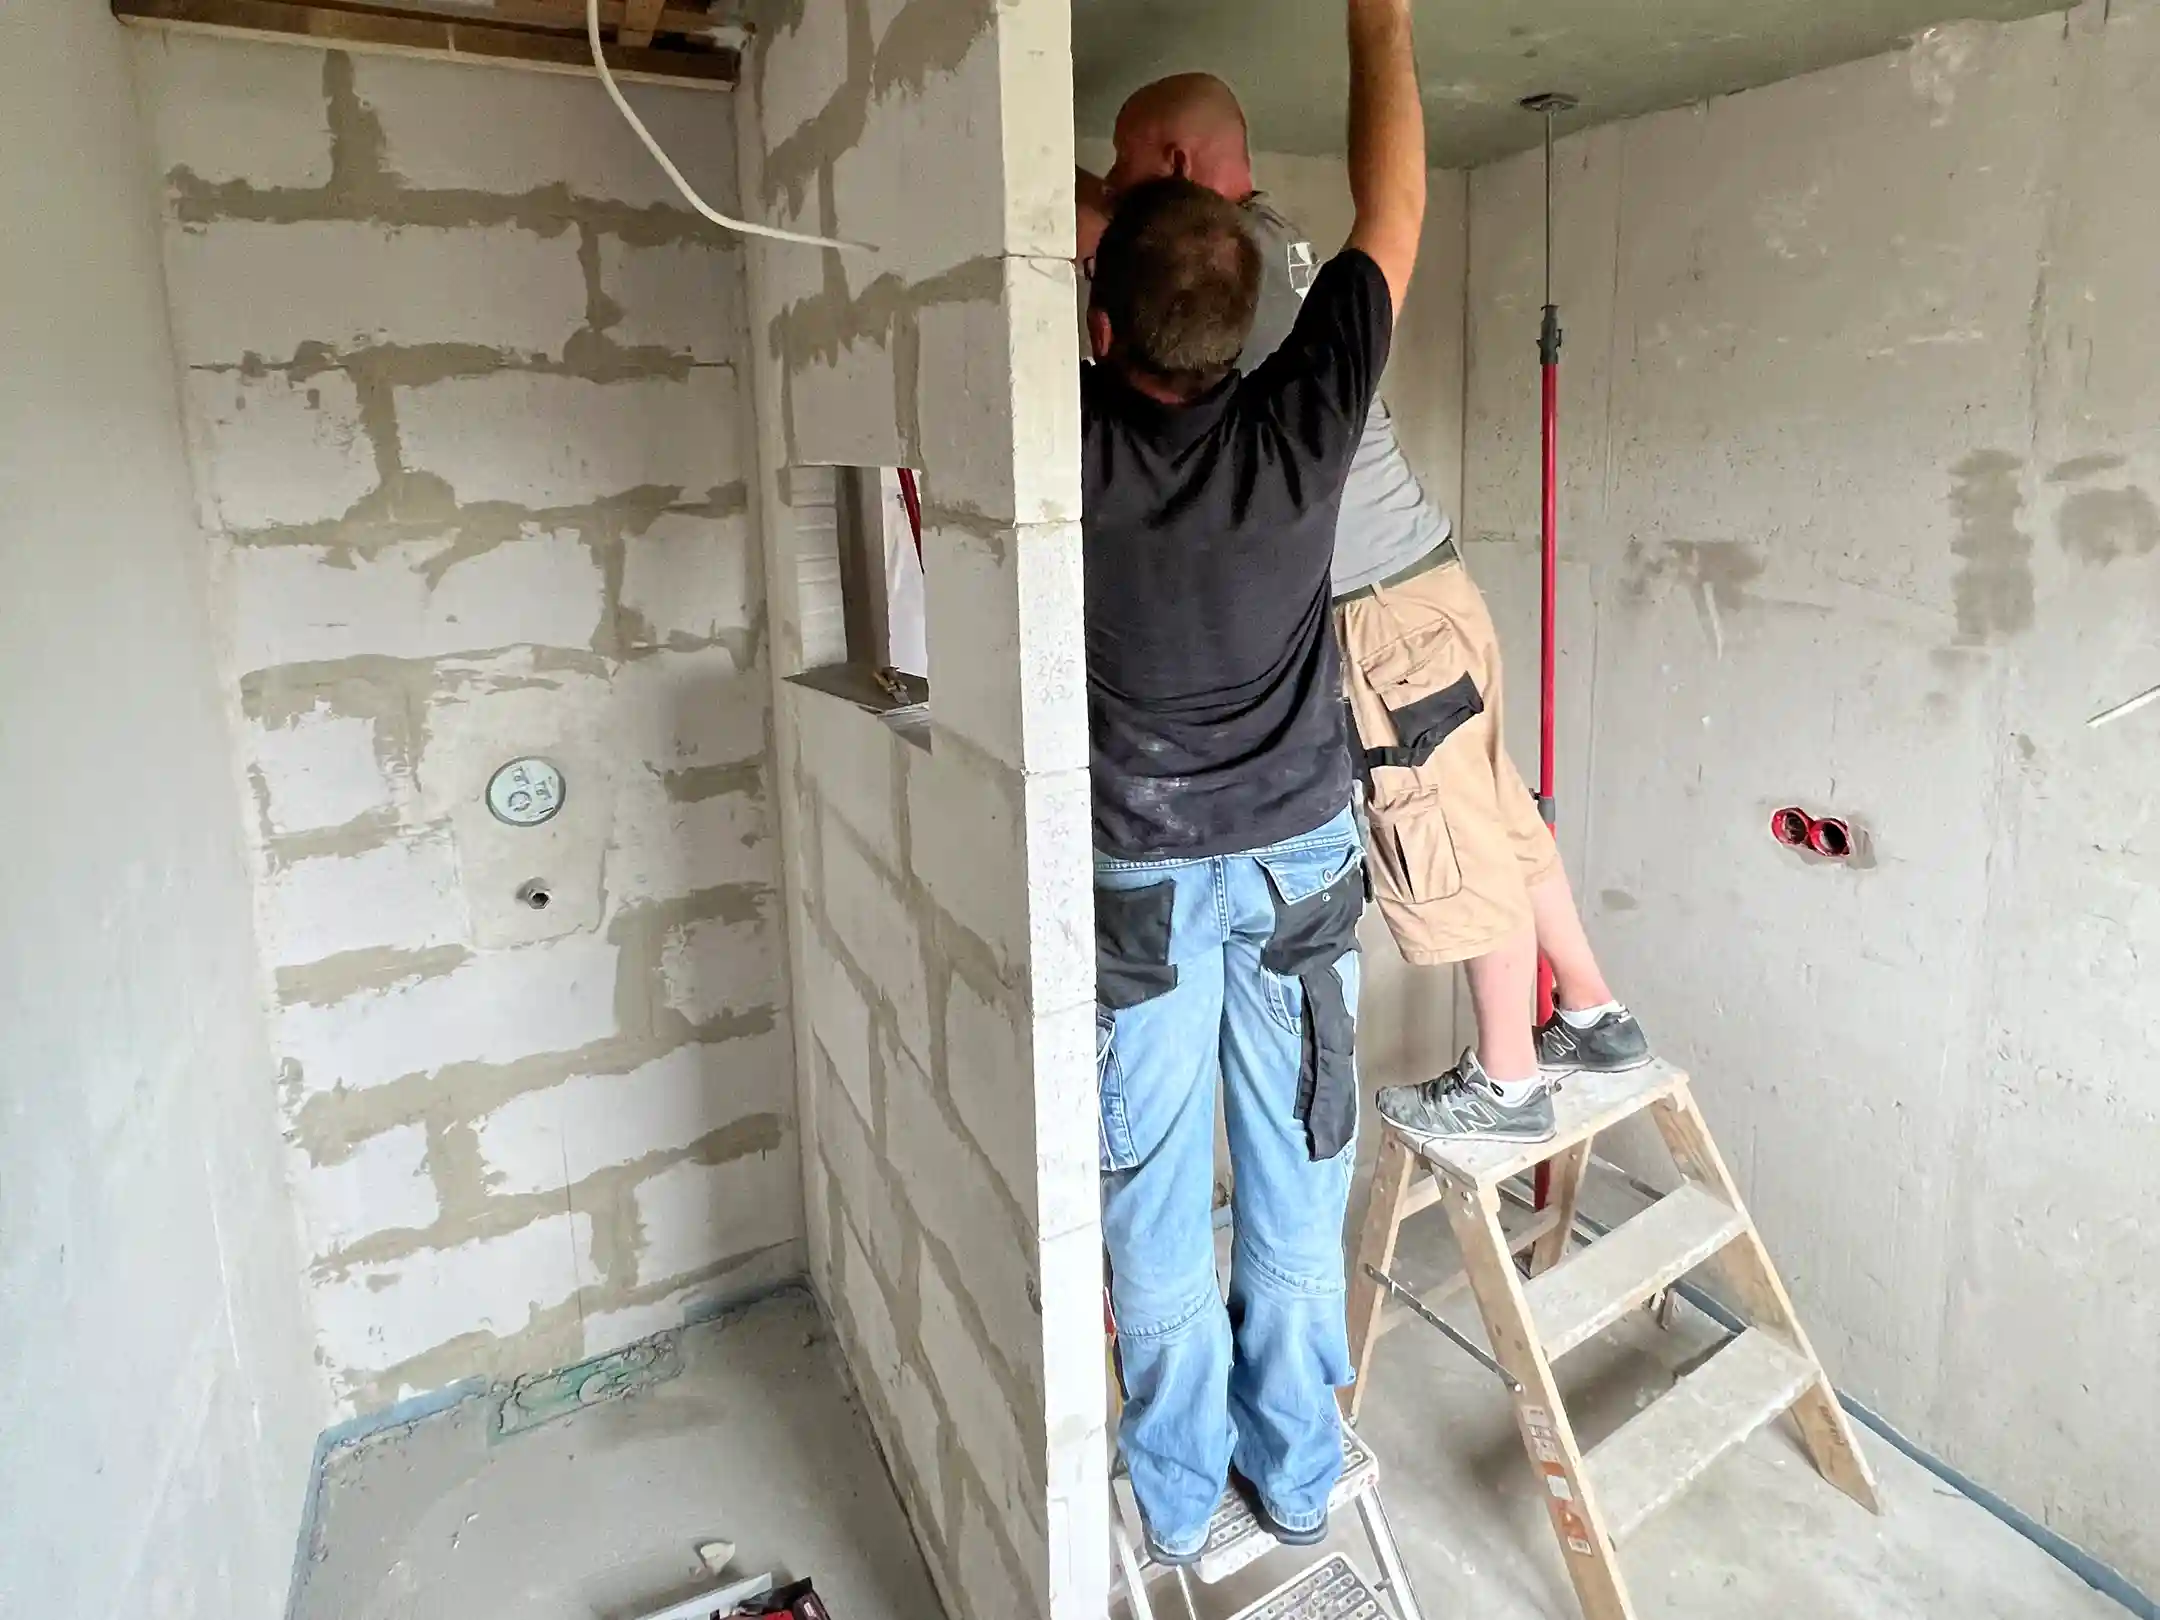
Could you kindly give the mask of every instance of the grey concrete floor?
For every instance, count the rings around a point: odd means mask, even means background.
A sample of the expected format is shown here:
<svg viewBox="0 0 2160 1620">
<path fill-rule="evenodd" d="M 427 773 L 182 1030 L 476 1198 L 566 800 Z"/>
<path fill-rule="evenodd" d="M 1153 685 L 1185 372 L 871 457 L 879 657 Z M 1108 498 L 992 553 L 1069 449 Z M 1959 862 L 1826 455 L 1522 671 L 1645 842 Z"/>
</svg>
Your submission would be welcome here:
<svg viewBox="0 0 2160 1620">
<path fill-rule="evenodd" d="M 812 1575 L 839 1620 L 933 1620 L 941 1611 L 823 1325 L 806 1295 L 790 1294 L 684 1333 L 679 1377 L 496 1443 L 488 1439 L 490 1402 L 473 1401 L 340 1455 L 327 1470 L 316 1548 L 293 1620 L 626 1620 L 709 1585 L 694 1551 L 702 1541 L 735 1540 L 737 1569 Z M 1864 1433 L 1887 1509 L 1874 1518 L 1818 1479 L 1789 1432 L 1777 1426 L 1724 1461 L 1622 1549 L 1624 1566 L 1643 1620 L 2122 1620 L 2123 1612 L 1988 1514 Z M 1576 1620 L 1577 1610 L 1499 1385 L 1433 1330 L 1408 1322 L 1382 1341 L 1359 1430 L 1383 1461 L 1383 1493 L 1427 1620 Z M 1560 1363 L 1571 1411 L 1587 1443 L 1611 1431 L 1719 1343 L 1716 1328 L 1684 1308 L 1671 1332 L 1640 1314 Z M 1407 1282 L 1426 1290 L 1455 1270 L 1454 1248 L 1436 1214 L 1406 1227 L 1398 1264 Z M 1218 1620 L 1299 1568 L 1311 1556 L 1277 1552 L 1221 1587 L 1199 1589 L 1202 1620 Z M 1334 1542 L 1369 1570 L 1370 1552 L 1353 1520 L 1338 1526 Z M 1473 1336 L 1481 1334 L 1470 1301 L 1460 1297 L 1445 1313 Z M 1158 1617 L 1183 1616 L 1173 1586 L 1156 1586 Z"/>
<path fill-rule="evenodd" d="M 1780 1422 L 1725 1459 L 1622 1547 L 1622 1566 L 1642 1620 L 2124 1620 L 2125 1612 L 1989 1514 L 1865 1431 L 1860 1436 L 1886 1504 L 1880 1518 L 1869 1514 L 1818 1477 L 1786 1425 Z M 1358 1428 L 1382 1463 L 1382 1495 L 1427 1620 L 1580 1620 L 1576 1603 L 1500 1383 L 1434 1330 L 1413 1319 L 1383 1338 Z M 1683 1305 L 1670 1332 L 1642 1313 L 1562 1359 L 1558 1371 L 1580 1439 L 1594 1445 L 1723 1341 L 1715 1325 Z M 1423 1293 L 1459 1269 L 1442 1214 L 1435 1210 L 1405 1225 L 1397 1265 L 1406 1283 Z M 1315 1555 L 1277 1551 L 1218 1588 L 1198 1588 L 1202 1620 L 1217 1620 L 1289 1576 Z M 1338 1524 L 1331 1542 L 1371 1573 L 1370 1549 L 1352 1514 Z M 1479 1343 L 1485 1340 L 1473 1302 L 1462 1294 L 1441 1313 Z M 1152 1587 L 1157 1620 L 1184 1620 L 1174 1584 Z"/>
<path fill-rule="evenodd" d="M 293 1620 L 626 1620 L 716 1584 L 701 1568 L 695 1548 L 716 1539 L 738 1544 L 735 1571 L 809 1576 L 840 1620 L 932 1620 L 941 1610 L 863 1417 L 842 1381 L 829 1335 L 807 1295 L 791 1292 L 681 1335 L 681 1374 L 620 1400 L 580 1409 L 537 1428 L 490 1443 L 490 1401 L 474 1400 L 337 1456 L 327 1470 L 314 1557 L 305 1574 Z"/>
</svg>

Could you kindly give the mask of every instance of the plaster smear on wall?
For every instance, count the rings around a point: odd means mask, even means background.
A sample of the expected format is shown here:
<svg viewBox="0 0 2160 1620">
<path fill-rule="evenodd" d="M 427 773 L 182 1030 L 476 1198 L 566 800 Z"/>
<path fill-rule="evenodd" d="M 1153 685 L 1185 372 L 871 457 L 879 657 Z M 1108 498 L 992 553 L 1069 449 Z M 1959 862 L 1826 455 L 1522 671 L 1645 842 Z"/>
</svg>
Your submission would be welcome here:
<svg viewBox="0 0 2160 1620">
<path fill-rule="evenodd" d="M 281 1086 L 324 1374 L 345 1409 L 364 1411 L 468 1377 L 549 1369 L 681 1320 L 685 1310 L 801 1271 L 801 1216 L 775 832 L 767 807 L 770 692 L 764 661 L 760 553 L 748 497 L 740 253 L 678 204 L 611 110 L 578 81 L 275 46 L 149 35 L 137 43 L 165 195 L 165 260 L 203 519 L 215 536 Z M 726 97 L 650 91 L 646 115 L 716 200 L 733 193 L 732 106 Z M 483 803 L 490 774 L 526 754 L 547 758 L 568 781 L 563 810 L 541 827 L 507 827 Z M 518 898 L 537 879 L 545 908 Z"/>
</svg>

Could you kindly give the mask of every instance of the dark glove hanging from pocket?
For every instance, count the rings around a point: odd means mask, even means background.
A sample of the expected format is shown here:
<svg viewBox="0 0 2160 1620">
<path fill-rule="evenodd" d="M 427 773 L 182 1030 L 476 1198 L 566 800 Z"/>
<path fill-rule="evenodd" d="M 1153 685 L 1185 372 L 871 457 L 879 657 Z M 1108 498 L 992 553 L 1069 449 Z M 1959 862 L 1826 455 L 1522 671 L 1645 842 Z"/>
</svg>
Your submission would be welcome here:
<svg viewBox="0 0 2160 1620">
<path fill-rule="evenodd" d="M 1326 887 L 1297 901 L 1286 901 L 1276 892 L 1274 931 L 1260 958 L 1264 969 L 1281 977 L 1297 979 L 1302 991 L 1301 1058 L 1295 1113 L 1307 1132 L 1310 1156 L 1316 1162 L 1336 1157 L 1354 1138 L 1357 1110 L 1354 1052 L 1355 1024 L 1335 963 L 1356 947 L 1356 928 L 1365 902 L 1362 871 L 1347 868 Z"/>
<path fill-rule="evenodd" d="M 1354 1060 L 1355 1022 L 1347 1003 L 1342 982 L 1332 964 L 1299 977 L 1303 993 L 1302 1050 L 1297 1112 L 1307 1131 L 1310 1156 L 1316 1162 L 1334 1158 L 1356 1135 L 1357 1089 Z"/>
</svg>

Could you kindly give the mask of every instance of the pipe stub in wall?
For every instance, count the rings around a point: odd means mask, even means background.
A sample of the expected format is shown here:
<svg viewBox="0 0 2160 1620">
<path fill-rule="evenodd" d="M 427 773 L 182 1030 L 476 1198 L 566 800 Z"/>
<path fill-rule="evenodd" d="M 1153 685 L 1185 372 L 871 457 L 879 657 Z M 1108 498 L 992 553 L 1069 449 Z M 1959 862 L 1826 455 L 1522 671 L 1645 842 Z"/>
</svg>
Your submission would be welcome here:
<svg viewBox="0 0 2160 1620">
<path fill-rule="evenodd" d="M 1769 830 L 1774 840 L 1785 847 L 1814 854 L 1834 861 L 1847 861 L 1857 853 L 1857 840 L 1848 822 L 1840 817 L 1817 817 L 1798 807 L 1784 807 L 1772 813 Z"/>
<path fill-rule="evenodd" d="M 1854 847 L 1849 825 L 1840 818 L 1826 817 L 1814 820 L 1808 829 L 1807 846 L 1816 853 L 1832 859 L 1843 859 L 1851 855 Z"/>
</svg>

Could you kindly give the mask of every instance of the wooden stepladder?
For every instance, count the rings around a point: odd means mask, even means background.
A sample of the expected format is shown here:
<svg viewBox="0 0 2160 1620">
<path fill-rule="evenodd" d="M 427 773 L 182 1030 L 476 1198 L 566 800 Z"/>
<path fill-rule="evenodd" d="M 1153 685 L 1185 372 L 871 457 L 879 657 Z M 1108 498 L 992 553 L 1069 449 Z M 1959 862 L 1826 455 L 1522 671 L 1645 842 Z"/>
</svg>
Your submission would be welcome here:
<svg viewBox="0 0 2160 1620">
<path fill-rule="evenodd" d="M 1406 1310 L 1434 1322 L 1508 1383 L 1525 1449 L 1546 1490 L 1546 1506 L 1587 1620 L 1635 1620 L 1616 1552 L 1618 1544 L 1729 1451 L 1788 1411 L 1812 1460 L 1826 1479 L 1871 1511 L 1880 1511 L 1873 1480 L 1844 1414 L 1697 1108 L 1684 1072 L 1658 1061 L 1626 1075 L 1575 1075 L 1555 1098 L 1558 1132 L 1534 1145 L 1467 1140 L 1414 1146 L 1391 1130 L 1381 1148 L 1351 1284 L 1350 1333 L 1356 1376 L 1349 1405 L 1367 1385 L 1376 1340 Z M 1551 1364 L 1705 1264 L 1712 1264 L 1749 1326 L 1587 1455 L 1577 1442 Z M 1647 1109 L 1683 1178 L 1676 1189 L 1584 1249 L 1569 1253 L 1568 1237 L 1597 1134 Z M 1390 1276 L 1401 1221 L 1437 1203 L 1446 1208 L 1489 1339 L 1490 1355 L 1463 1340 Z M 1528 1231 L 1510 1235 L 1501 1226 L 1502 1184 L 1548 1160 L 1553 1166 L 1550 1204 Z M 1520 1275 L 1511 1255 L 1528 1248 L 1530 1276 Z"/>
</svg>

